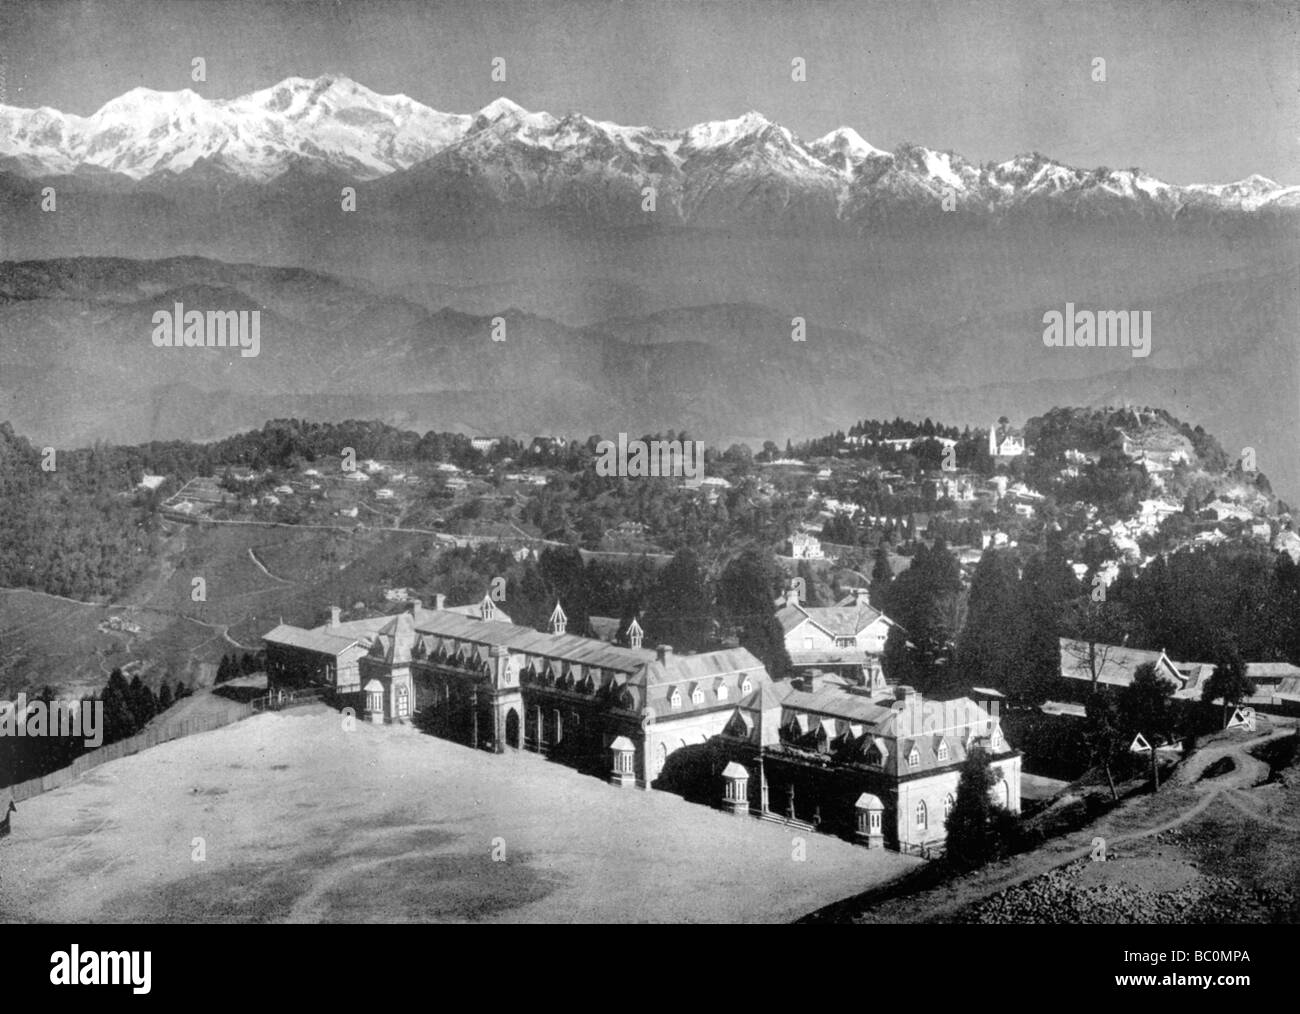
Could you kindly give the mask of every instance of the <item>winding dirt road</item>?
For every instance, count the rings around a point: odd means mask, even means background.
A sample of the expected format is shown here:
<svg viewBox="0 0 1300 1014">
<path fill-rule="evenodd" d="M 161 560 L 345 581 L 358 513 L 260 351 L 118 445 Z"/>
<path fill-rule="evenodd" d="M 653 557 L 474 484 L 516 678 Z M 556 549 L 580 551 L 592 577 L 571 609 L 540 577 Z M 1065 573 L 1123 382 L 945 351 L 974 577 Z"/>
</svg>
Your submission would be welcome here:
<svg viewBox="0 0 1300 1014">
<path fill-rule="evenodd" d="M 888 923 L 945 921 L 973 904 L 1091 854 L 1095 838 L 1103 838 L 1108 852 L 1134 841 L 1179 827 L 1203 813 L 1215 800 L 1222 799 L 1252 819 L 1274 826 L 1287 827 L 1250 809 L 1245 791 L 1269 778 L 1270 767 L 1247 752 L 1285 736 L 1300 735 L 1300 730 L 1287 725 L 1259 734 L 1207 744 L 1181 763 L 1158 793 L 1134 797 L 1080 830 L 1049 841 L 1037 849 L 928 890 L 888 900 L 855 916 L 859 921 Z M 1224 758 L 1232 758 L 1233 769 L 1210 779 L 1200 780 L 1207 768 Z"/>
</svg>

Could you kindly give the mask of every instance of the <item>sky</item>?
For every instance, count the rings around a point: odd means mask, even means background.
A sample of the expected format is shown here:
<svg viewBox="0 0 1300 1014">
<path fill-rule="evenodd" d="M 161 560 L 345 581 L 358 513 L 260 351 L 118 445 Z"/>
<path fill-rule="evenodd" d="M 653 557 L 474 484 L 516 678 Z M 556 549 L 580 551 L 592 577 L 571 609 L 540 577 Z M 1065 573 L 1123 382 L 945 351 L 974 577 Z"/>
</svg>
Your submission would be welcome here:
<svg viewBox="0 0 1300 1014">
<path fill-rule="evenodd" d="M 1287 185 L 1300 183 L 1300 3 L 1184 0 L 1016 0 L 896 0 L 888 2 L 534 0 L 530 2 L 377 0 L 362 3 L 260 0 L 0 0 L 0 58 L 7 104 L 52 107 L 84 116 L 134 86 L 169 91 L 190 87 L 206 98 L 232 98 L 294 76 L 341 73 L 382 94 L 403 93 L 438 110 L 471 113 L 502 94 L 530 109 L 671 129 L 757 110 L 808 140 L 847 125 L 881 149 L 911 141 L 985 162 L 1035 150 L 1075 166 L 1143 169 L 1172 183 L 1227 182 L 1258 172 Z M 206 60 L 206 82 L 190 80 L 191 59 Z M 806 81 L 792 81 L 791 60 L 806 60 Z M 492 81 L 493 59 L 504 58 L 506 82 Z M 1105 81 L 1096 81 L 1097 57 L 1105 61 Z"/>
</svg>

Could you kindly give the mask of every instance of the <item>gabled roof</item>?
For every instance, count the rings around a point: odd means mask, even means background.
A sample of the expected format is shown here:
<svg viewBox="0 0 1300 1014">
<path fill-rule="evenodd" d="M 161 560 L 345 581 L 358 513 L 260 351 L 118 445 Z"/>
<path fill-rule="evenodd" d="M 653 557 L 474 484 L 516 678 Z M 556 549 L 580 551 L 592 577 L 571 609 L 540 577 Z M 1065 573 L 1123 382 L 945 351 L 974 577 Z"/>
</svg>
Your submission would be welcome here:
<svg viewBox="0 0 1300 1014">
<path fill-rule="evenodd" d="M 787 710 L 839 717 L 873 726 L 887 718 L 891 712 L 889 708 L 864 696 L 846 692 L 842 686 L 831 684 L 812 692 L 805 691 L 787 683 L 774 685 L 772 689 L 778 694 L 784 691 L 782 705 Z"/>
<path fill-rule="evenodd" d="M 286 624 L 280 624 L 263 636 L 263 641 L 304 649 L 318 653 L 336 656 L 361 642 L 359 637 L 342 634 L 331 633 L 321 630 L 309 630 Z"/>
<path fill-rule="evenodd" d="M 634 672 L 655 658 L 655 652 L 645 649 L 632 649 L 573 634 L 551 634 L 506 622 L 486 621 L 443 610 L 430 613 L 415 623 L 416 631 L 423 634 L 472 642 L 482 645 L 504 645 L 513 651 L 628 673 Z"/>
<path fill-rule="evenodd" d="M 791 604 L 784 605 L 776 613 L 784 634 L 789 634 L 805 622 L 811 622 L 832 637 L 854 637 L 877 620 L 883 617 L 883 613 L 866 604 L 857 605 L 822 607 L 807 607 Z"/>
<path fill-rule="evenodd" d="M 485 602 L 489 603 L 491 620 L 495 622 L 513 623 L 511 617 L 496 603 L 491 601 L 490 597 L 485 595 L 484 599 L 474 603 L 458 606 L 445 606 L 442 611 L 455 613 L 483 620 L 483 607 Z"/>
<path fill-rule="evenodd" d="M 1300 668 L 1288 662 L 1248 662 L 1246 666 L 1246 676 L 1256 683 L 1279 683 L 1288 678 L 1300 677 Z"/>
<path fill-rule="evenodd" d="M 1191 675 L 1181 672 L 1163 651 L 1142 650 L 1119 645 L 1096 644 L 1096 655 L 1098 670 L 1098 682 L 1111 686 L 1127 686 L 1133 681 L 1137 668 L 1146 663 L 1153 663 L 1165 679 L 1181 688 Z M 1061 675 L 1066 678 L 1091 682 L 1092 676 L 1089 660 L 1090 647 L 1087 642 L 1060 638 Z"/>
<path fill-rule="evenodd" d="M 781 697 L 770 683 L 765 681 L 760 686 L 754 702 L 755 707 L 760 711 L 768 711 L 781 707 Z"/>
<path fill-rule="evenodd" d="M 765 672 L 763 665 L 747 648 L 731 648 L 707 653 L 687 655 L 671 654 L 662 662 L 657 659 L 654 652 L 646 652 L 653 659 L 646 668 L 646 681 L 648 686 L 657 686 L 672 683 L 694 682 L 705 681 L 711 677 L 735 673 L 750 673 Z"/>
<path fill-rule="evenodd" d="M 382 659 L 392 664 L 404 664 L 411 660 L 411 648 L 414 643 L 414 620 L 410 613 L 403 612 L 397 615 L 379 631 L 376 637 Z"/>
</svg>

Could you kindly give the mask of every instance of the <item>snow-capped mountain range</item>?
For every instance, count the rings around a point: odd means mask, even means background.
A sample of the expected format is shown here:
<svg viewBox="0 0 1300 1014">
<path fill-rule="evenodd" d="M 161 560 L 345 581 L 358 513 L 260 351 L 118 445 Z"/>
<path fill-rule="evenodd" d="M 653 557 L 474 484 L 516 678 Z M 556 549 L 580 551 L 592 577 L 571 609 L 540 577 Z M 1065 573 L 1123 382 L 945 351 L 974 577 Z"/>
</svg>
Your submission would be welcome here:
<svg viewBox="0 0 1300 1014">
<path fill-rule="evenodd" d="M 31 179 L 65 175 L 118 174 L 136 181 L 223 178 L 266 184 L 294 170 L 355 181 L 432 188 L 473 184 L 474 193 L 530 208 L 575 208 L 607 214 L 611 200 L 636 213 L 648 185 L 663 209 L 687 222 L 754 213 L 850 220 L 901 204 L 978 213 L 1037 207 L 1107 214 L 1132 210 L 1174 218 L 1189 209 L 1236 212 L 1300 208 L 1300 187 L 1284 186 L 1257 175 L 1227 185 L 1169 185 L 1136 169 L 1075 169 L 1034 152 L 999 163 L 975 164 L 955 154 L 908 144 L 890 153 L 874 147 L 848 126 L 807 142 L 756 112 L 674 131 L 597 121 L 575 113 L 559 118 L 500 98 L 473 114 L 440 113 L 403 95 L 382 96 L 345 77 L 330 75 L 311 80 L 293 76 L 270 88 L 229 100 L 206 100 L 190 90 L 169 93 L 135 88 L 86 117 L 0 105 L 0 170 Z"/>
</svg>

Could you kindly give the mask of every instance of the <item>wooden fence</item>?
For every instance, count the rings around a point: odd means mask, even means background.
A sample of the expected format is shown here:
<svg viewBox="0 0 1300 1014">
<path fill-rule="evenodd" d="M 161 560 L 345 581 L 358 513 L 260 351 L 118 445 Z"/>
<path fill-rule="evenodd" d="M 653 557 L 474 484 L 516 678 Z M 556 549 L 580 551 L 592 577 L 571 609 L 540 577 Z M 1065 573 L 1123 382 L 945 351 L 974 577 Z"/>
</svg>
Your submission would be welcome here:
<svg viewBox="0 0 1300 1014">
<path fill-rule="evenodd" d="M 898 851 L 905 855 L 915 855 L 927 860 L 940 859 L 946 854 L 946 842 L 940 841 L 932 841 L 923 844 L 900 842 Z"/>
<path fill-rule="evenodd" d="M 332 688 L 324 687 L 312 687 L 310 688 L 273 692 L 253 700 L 250 707 L 257 711 L 280 710 L 291 707 L 323 702 L 328 703 L 334 694 Z"/>
<path fill-rule="evenodd" d="M 231 705 L 227 713 L 192 718 L 152 727 L 136 735 L 86 753 L 77 758 L 71 765 L 39 777 L 15 784 L 9 787 L 15 801 L 20 802 L 71 783 L 93 768 L 172 740 L 217 729 L 254 714 L 252 704 Z"/>
</svg>

